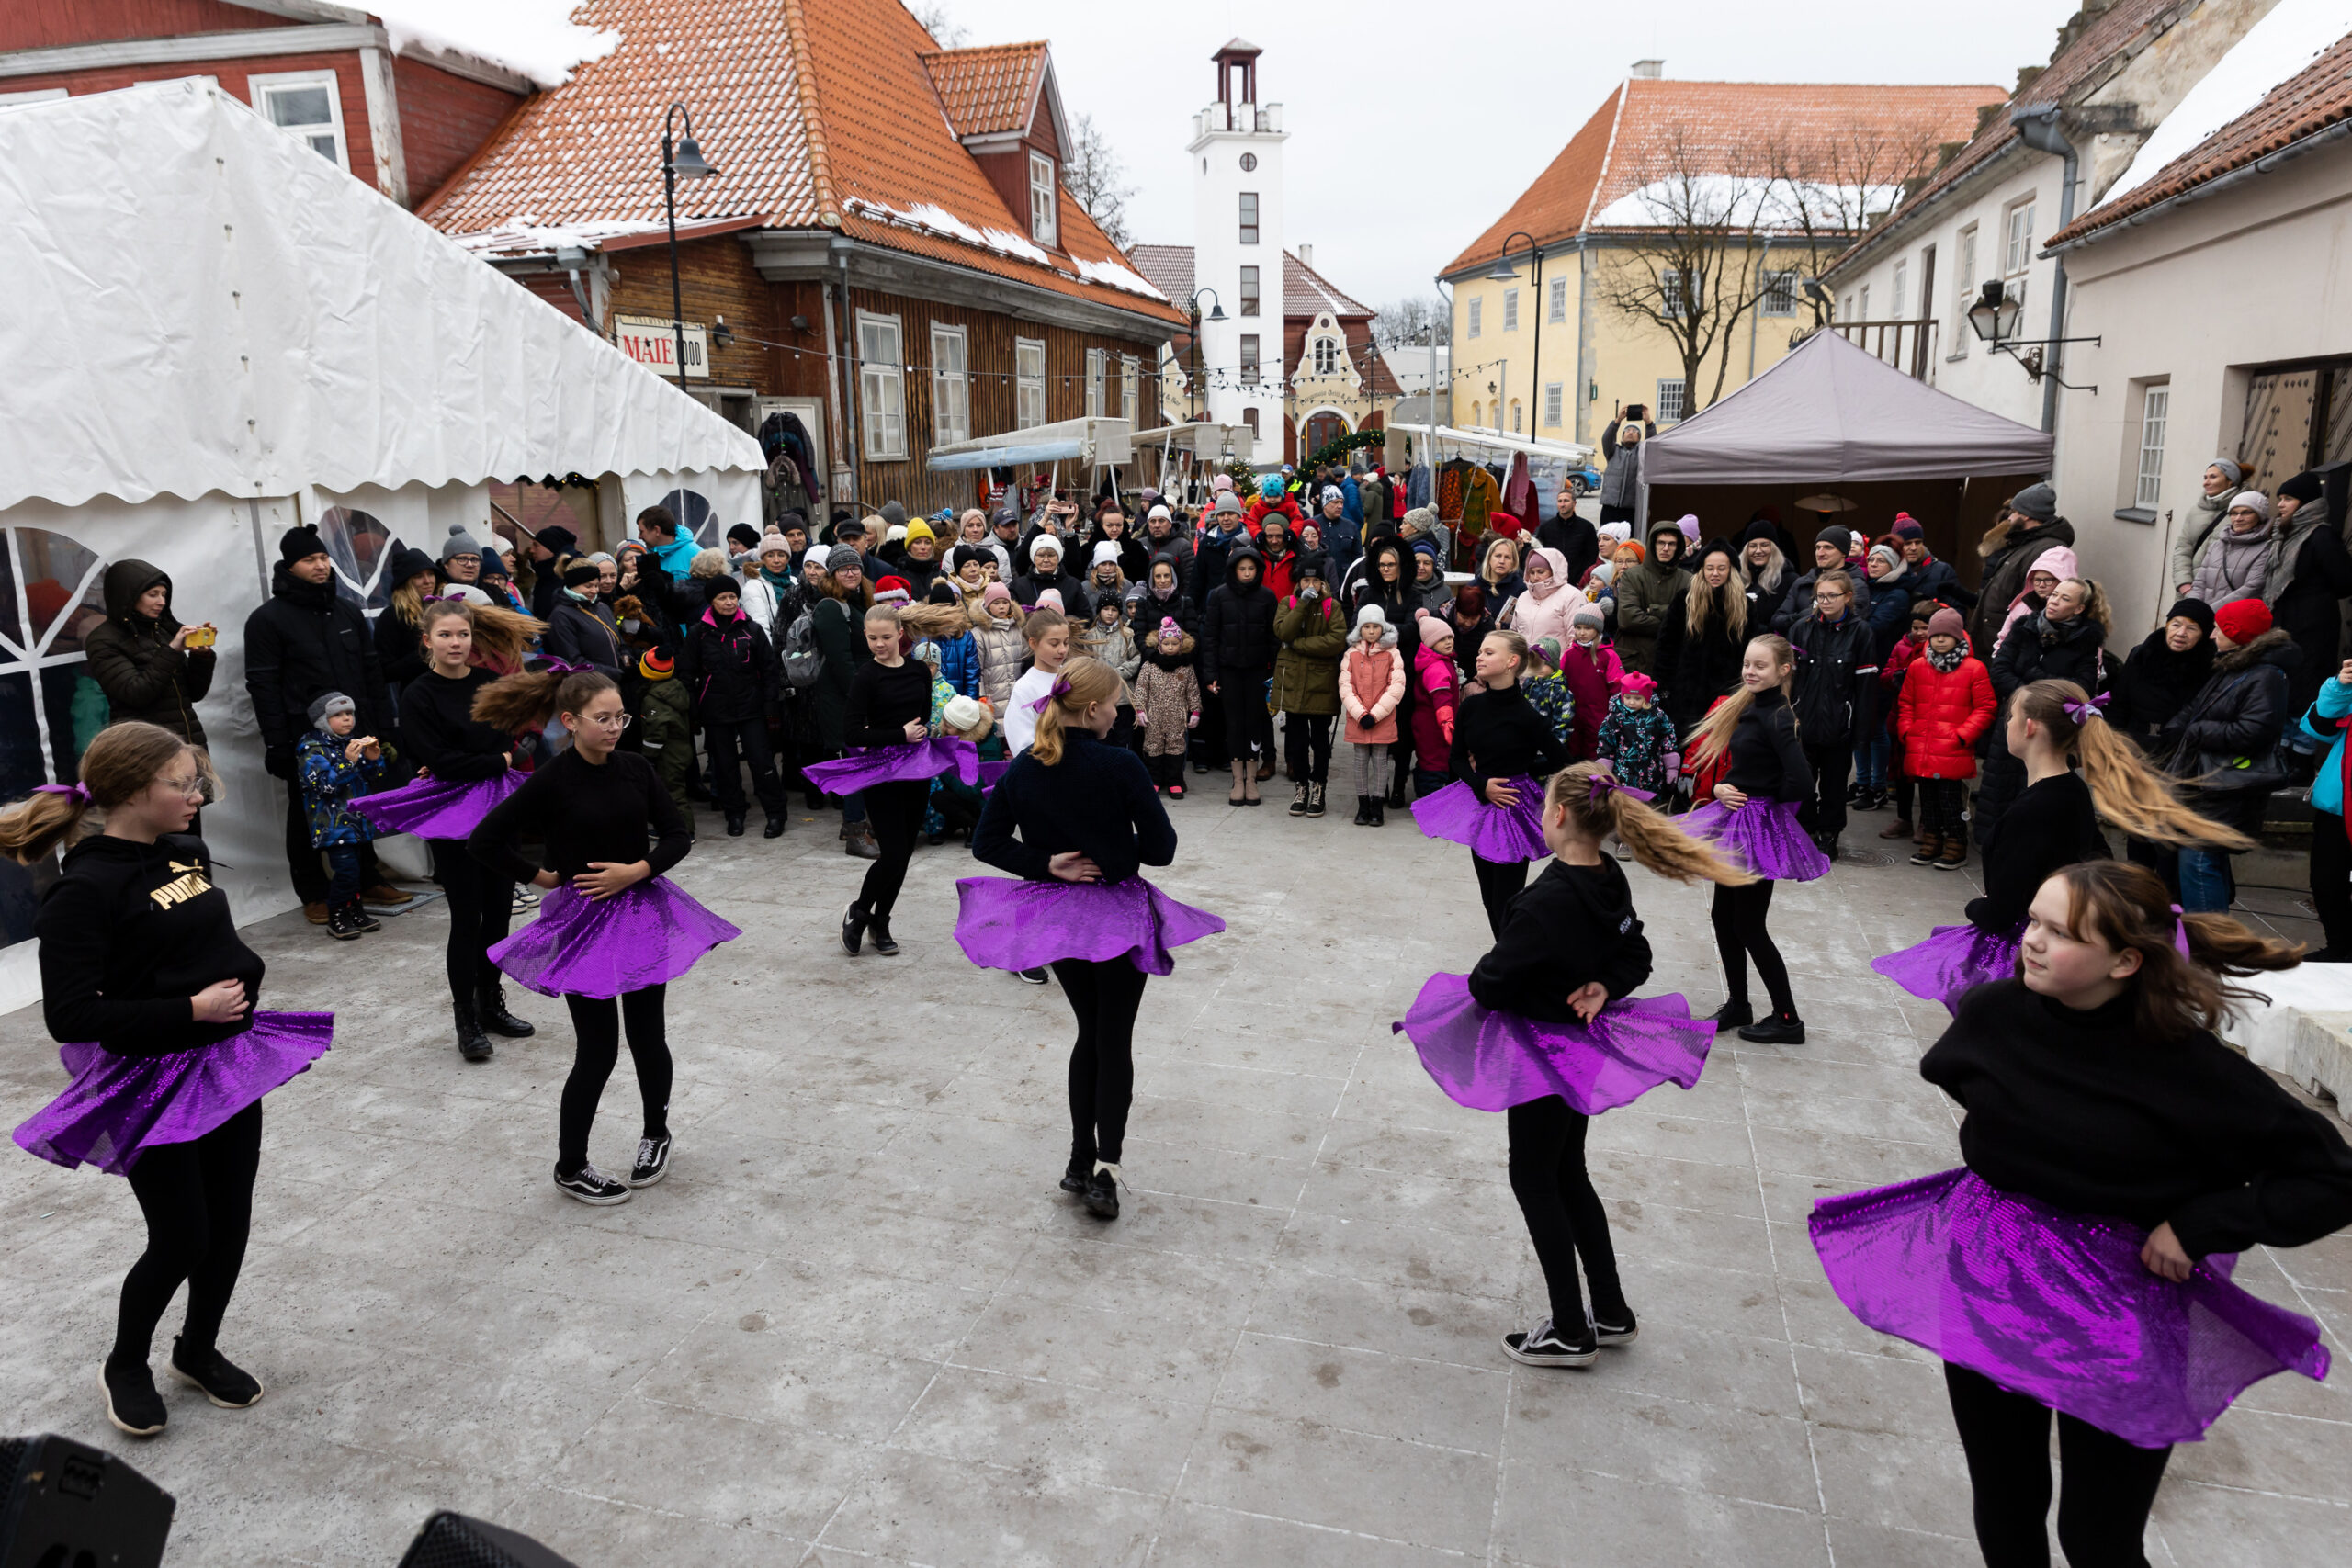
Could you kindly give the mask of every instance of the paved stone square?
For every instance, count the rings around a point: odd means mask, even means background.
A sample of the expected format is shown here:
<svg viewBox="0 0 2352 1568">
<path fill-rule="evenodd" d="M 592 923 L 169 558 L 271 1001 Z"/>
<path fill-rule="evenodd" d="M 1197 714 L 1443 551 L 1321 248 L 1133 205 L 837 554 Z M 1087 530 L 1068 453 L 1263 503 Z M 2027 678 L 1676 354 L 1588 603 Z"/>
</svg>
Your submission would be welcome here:
<svg viewBox="0 0 2352 1568">
<path fill-rule="evenodd" d="M 136 1445 L 105 1425 L 94 1382 L 140 1223 L 123 1183 L 9 1153 L 0 1163 L 0 1405 L 8 1431 L 60 1430 L 124 1453 L 180 1499 L 173 1564 L 392 1564 L 430 1510 L 453 1506 L 535 1534 L 585 1567 L 812 1563 L 1281 1566 L 1973 1564 L 1962 1465 L 1934 1363 L 1856 1325 L 1824 1284 L 1802 1224 L 1815 1196 L 1955 1165 L 1954 1113 L 1914 1068 L 1943 1018 L 1869 973 L 1867 960 L 1956 918 L 1968 875 L 1843 863 L 1824 882 L 1781 889 L 1773 914 L 1811 1034 L 1800 1048 L 1720 1047 L 1694 1091 L 1663 1089 L 1595 1124 L 1592 1156 L 1643 1337 L 1583 1373 L 1516 1368 L 1496 1339 L 1544 1314 L 1544 1291 L 1505 1180 L 1502 1119 L 1453 1107 L 1389 1028 L 1430 971 L 1465 969 L 1486 944 L 1465 851 L 1424 840 L 1395 813 L 1384 831 L 1227 808 L 1216 790 L 1172 807 L 1183 842 L 1166 888 L 1230 921 L 1146 995 L 1124 1217 L 1101 1224 L 1054 1189 L 1068 1145 L 1062 1073 L 1071 1024 L 1059 993 L 970 968 L 950 938 L 962 847 L 920 851 L 897 920 L 901 957 L 844 959 L 831 931 L 860 873 L 824 819 L 801 817 L 780 844 L 707 834 L 677 879 L 747 931 L 672 990 L 676 1173 L 622 1208 L 586 1210 L 550 1187 L 556 1100 L 571 1052 L 560 1005 L 519 996 L 542 1034 L 467 1067 L 450 1045 L 435 908 L 346 946 L 288 915 L 249 933 L 270 961 L 269 1004 L 338 1012 L 335 1050 L 271 1099 L 254 1244 L 223 1347 L 271 1386 L 252 1412 L 223 1413 L 170 1384 L 171 1430 Z M 2352 1561 L 2352 1401 L 2342 1369 L 2330 1385 L 2271 1379 L 2174 1461 L 2150 1539 L 2160 1564 L 2308 1564 Z M 2352 1236 L 2246 1258 L 2240 1280 L 2326 1322 L 2339 1356 L 2352 1323 Z M 1703 894 L 1634 873 L 1664 990 L 1720 999 Z M 0 1116 L 13 1126 L 62 1081 L 36 1009 L 0 1019 Z M 594 1145 L 608 1169 L 634 1146 L 635 1092 L 624 1057 Z M 1848 842 L 1875 849 L 1883 815 L 1857 818 Z"/>
</svg>

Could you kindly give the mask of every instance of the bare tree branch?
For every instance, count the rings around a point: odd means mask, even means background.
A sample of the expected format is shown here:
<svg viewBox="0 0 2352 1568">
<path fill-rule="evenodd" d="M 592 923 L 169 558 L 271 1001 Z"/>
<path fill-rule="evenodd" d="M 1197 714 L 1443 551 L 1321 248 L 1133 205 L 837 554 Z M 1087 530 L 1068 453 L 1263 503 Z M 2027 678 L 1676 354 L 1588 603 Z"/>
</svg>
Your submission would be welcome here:
<svg viewBox="0 0 2352 1568">
<path fill-rule="evenodd" d="M 1426 346 L 1433 328 L 1442 339 L 1451 329 L 1451 310 L 1442 298 L 1430 294 L 1410 296 L 1376 307 L 1372 331 L 1374 342 L 1384 349 L 1408 346 Z"/>
<path fill-rule="evenodd" d="M 1125 165 L 1088 114 L 1079 115 L 1072 128 L 1072 145 L 1064 152 L 1063 183 L 1111 241 L 1124 252 L 1134 241 L 1126 224 L 1125 201 L 1136 193 L 1136 187 L 1125 182 Z"/>
<path fill-rule="evenodd" d="M 962 47 L 968 39 L 968 29 L 954 19 L 944 0 L 908 0 L 908 9 L 916 21 L 925 28 L 941 47 L 950 49 Z"/>
</svg>

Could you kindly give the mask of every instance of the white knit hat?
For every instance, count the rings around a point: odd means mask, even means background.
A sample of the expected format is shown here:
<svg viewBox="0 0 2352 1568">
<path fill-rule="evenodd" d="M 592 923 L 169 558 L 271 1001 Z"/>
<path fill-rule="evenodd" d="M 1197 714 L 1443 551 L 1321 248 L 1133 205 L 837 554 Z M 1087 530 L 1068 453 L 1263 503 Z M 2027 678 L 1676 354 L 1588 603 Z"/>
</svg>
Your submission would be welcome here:
<svg viewBox="0 0 2352 1568">
<path fill-rule="evenodd" d="M 1117 543 L 1108 540 L 1102 540 L 1094 545 L 1091 559 L 1092 567 L 1109 564 L 1115 566 L 1121 562 L 1121 552 Z"/>
</svg>

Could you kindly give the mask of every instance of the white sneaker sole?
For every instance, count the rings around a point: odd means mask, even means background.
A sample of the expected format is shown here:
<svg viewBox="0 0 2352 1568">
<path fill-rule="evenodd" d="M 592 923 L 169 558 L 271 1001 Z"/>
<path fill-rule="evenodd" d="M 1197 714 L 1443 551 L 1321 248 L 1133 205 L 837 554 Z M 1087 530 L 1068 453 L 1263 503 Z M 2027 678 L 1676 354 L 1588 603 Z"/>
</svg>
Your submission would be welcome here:
<svg viewBox="0 0 2352 1568">
<path fill-rule="evenodd" d="M 257 1404 L 266 1391 L 265 1386 L 255 1380 L 259 1390 L 252 1399 L 242 1404 L 222 1399 L 214 1393 L 194 1377 L 173 1363 L 167 1363 L 174 1377 L 178 1381 L 198 1390 L 216 1407 L 223 1409 L 243 1409 Z"/>
<path fill-rule="evenodd" d="M 570 1199 L 588 1206 L 614 1206 L 628 1201 L 633 1191 L 625 1185 L 619 1192 L 610 1195 L 585 1193 L 557 1182 L 559 1191 Z"/>
<path fill-rule="evenodd" d="M 1502 1342 L 1506 1354 L 1514 1361 L 1533 1367 L 1571 1369 L 1588 1366 L 1598 1359 L 1599 1348 L 1568 1356 L 1531 1355 L 1516 1346 L 1506 1337 Z"/>
<path fill-rule="evenodd" d="M 1628 1330 L 1617 1331 L 1596 1326 L 1598 1344 L 1602 1348 L 1623 1346 L 1633 1343 L 1639 1337 L 1638 1325 Z"/>
<path fill-rule="evenodd" d="M 117 1429 L 127 1435 L 144 1438 L 158 1435 L 165 1429 L 165 1425 L 160 1424 L 152 1427 L 140 1427 L 128 1424 L 116 1412 L 112 1402 L 111 1388 L 107 1382 L 102 1365 L 97 1373 L 97 1380 L 105 1403 L 107 1419 Z"/>
</svg>

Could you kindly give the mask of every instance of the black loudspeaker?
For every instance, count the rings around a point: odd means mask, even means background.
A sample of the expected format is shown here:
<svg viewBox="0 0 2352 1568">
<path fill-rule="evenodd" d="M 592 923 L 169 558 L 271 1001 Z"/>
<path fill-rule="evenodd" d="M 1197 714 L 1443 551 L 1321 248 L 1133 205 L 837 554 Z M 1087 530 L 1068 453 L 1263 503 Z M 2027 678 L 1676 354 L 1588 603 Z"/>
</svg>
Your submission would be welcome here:
<svg viewBox="0 0 2352 1568">
<path fill-rule="evenodd" d="M 28 1438 L 0 1438 L 0 1568 L 158 1568 L 175 1507 L 175 1499 L 116 1456 L 62 1436 L 51 1434 Z"/>
<path fill-rule="evenodd" d="M 401 1562 L 400 1568 L 577 1568 L 569 1560 L 519 1533 L 447 1510 L 431 1516 Z"/>
</svg>

